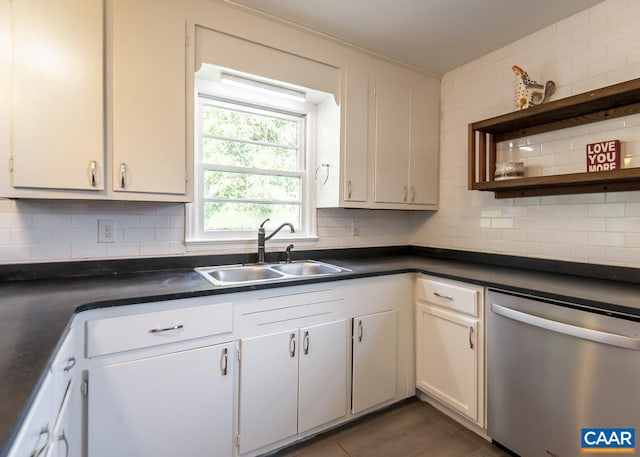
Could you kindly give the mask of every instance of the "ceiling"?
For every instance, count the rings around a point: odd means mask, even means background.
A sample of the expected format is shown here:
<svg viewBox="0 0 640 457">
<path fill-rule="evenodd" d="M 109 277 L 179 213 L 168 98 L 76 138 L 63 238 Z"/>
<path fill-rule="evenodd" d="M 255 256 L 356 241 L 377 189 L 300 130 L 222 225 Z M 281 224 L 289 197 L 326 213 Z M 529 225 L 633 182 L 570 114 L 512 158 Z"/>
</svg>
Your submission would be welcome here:
<svg viewBox="0 0 640 457">
<path fill-rule="evenodd" d="M 438 74 L 442 74 L 598 3 L 604 0 L 227 0 L 234 3 L 250 7 L 296 23 L 386 56 Z"/>
</svg>

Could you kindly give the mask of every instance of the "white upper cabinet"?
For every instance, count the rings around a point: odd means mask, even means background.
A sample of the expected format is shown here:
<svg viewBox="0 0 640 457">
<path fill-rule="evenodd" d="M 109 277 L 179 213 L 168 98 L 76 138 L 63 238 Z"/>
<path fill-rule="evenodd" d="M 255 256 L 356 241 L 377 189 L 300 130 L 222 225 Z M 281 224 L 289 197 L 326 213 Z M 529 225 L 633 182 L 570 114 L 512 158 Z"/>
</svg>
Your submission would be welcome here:
<svg viewBox="0 0 640 457">
<path fill-rule="evenodd" d="M 407 68 L 400 65 L 372 58 L 351 60 L 343 69 L 343 91 L 341 99 L 341 148 L 332 153 L 341 155 L 339 161 L 329 154 L 319 156 L 319 162 L 340 165 L 340 179 L 331 180 L 328 171 L 328 183 L 318 186 L 318 207 L 336 206 L 350 208 L 432 210 L 438 207 L 439 173 L 439 111 L 440 79 Z"/>
<path fill-rule="evenodd" d="M 111 107 L 113 190 L 119 192 L 183 195 L 187 195 L 186 76 L 186 50 L 187 42 L 185 14 L 179 3 L 167 0 L 112 0 L 111 7 L 110 41 L 111 45 L 110 87 L 112 103 Z"/>
<path fill-rule="evenodd" d="M 370 139 L 374 165 L 373 177 L 374 185 L 374 201 L 372 207 L 394 209 L 437 209 L 438 199 L 439 111 L 439 80 L 386 62 L 373 59 L 371 80 L 370 129 Z"/>
<path fill-rule="evenodd" d="M 367 115 L 369 94 L 368 95 L 369 77 L 367 70 L 354 67 L 345 70 L 345 92 L 342 111 L 343 115 L 342 128 L 343 155 L 342 159 L 343 167 L 342 191 L 344 206 L 360 207 L 356 202 L 366 203 L 368 195 L 368 119 Z"/>
<path fill-rule="evenodd" d="M 11 185 L 16 188 L 99 190 L 104 188 L 103 103 L 103 0 L 20 0 L 11 2 L 13 25 L 13 122 L 11 151 L 12 167 Z"/>
</svg>

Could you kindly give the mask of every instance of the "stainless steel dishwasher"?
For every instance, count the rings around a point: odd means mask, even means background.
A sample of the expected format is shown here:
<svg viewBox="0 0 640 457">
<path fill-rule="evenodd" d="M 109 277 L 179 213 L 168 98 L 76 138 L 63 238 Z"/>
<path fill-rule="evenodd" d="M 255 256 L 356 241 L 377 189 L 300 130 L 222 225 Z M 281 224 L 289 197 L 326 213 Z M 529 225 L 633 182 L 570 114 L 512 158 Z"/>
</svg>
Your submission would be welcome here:
<svg viewBox="0 0 640 457">
<path fill-rule="evenodd" d="M 487 336 L 488 434 L 495 441 L 523 457 L 571 457 L 581 455 L 581 428 L 634 428 L 637 436 L 640 426 L 640 320 L 637 316 L 612 313 L 591 312 L 578 305 L 507 292 L 490 290 L 488 296 Z"/>
</svg>

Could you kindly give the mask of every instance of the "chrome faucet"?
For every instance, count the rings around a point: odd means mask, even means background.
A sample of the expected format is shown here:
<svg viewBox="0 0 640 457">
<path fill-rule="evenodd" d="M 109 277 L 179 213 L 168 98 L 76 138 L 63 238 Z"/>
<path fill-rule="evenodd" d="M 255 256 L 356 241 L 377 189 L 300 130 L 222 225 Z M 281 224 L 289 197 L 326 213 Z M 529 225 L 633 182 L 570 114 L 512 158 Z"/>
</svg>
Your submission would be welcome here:
<svg viewBox="0 0 640 457">
<path fill-rule="evenodd" d="M 291 255 L 291 250 L 294 248 L 294 244 L 290 244 L 286 247 L 285 254 L 285 263 L 290 263 L 292 262 Z"/>
<path fill-rule="evenodd" d="M 294 226 L 290 223 L 286 222 L 282 224 L 273 231 L 269 236 L 265 236 L 264 224 L 271 219 L 267 219 L 263 221 L 258 230 L 258 264 L 262 264 L 265 263 L 265 242 L 270 239 L 280 231 L 283 227 L 287 226 L 291 229 L 291 233 L 295 233 Z"/>
</svg>

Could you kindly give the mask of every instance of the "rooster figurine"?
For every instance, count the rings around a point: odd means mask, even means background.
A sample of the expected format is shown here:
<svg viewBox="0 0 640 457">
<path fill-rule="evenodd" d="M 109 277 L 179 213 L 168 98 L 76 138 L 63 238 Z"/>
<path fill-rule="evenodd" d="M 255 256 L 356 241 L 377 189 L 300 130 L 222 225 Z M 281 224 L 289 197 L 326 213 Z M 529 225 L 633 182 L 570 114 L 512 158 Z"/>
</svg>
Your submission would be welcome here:
<svg viewBox="0 0 640 457">
<path fill-rule="evenodd" d="M 516 103 L 520 110 L 528 108 L 529 106 L 541 104 L 548 100 L 549 98 L 555 91 L 556 86 L 554 81 L 548 80 L 544 86 L 530 79 L 527 73 L 520 67 L 513 64 L 512 69 L 516 76 L 518 82 L 516 92 Z"/>
</svg>

